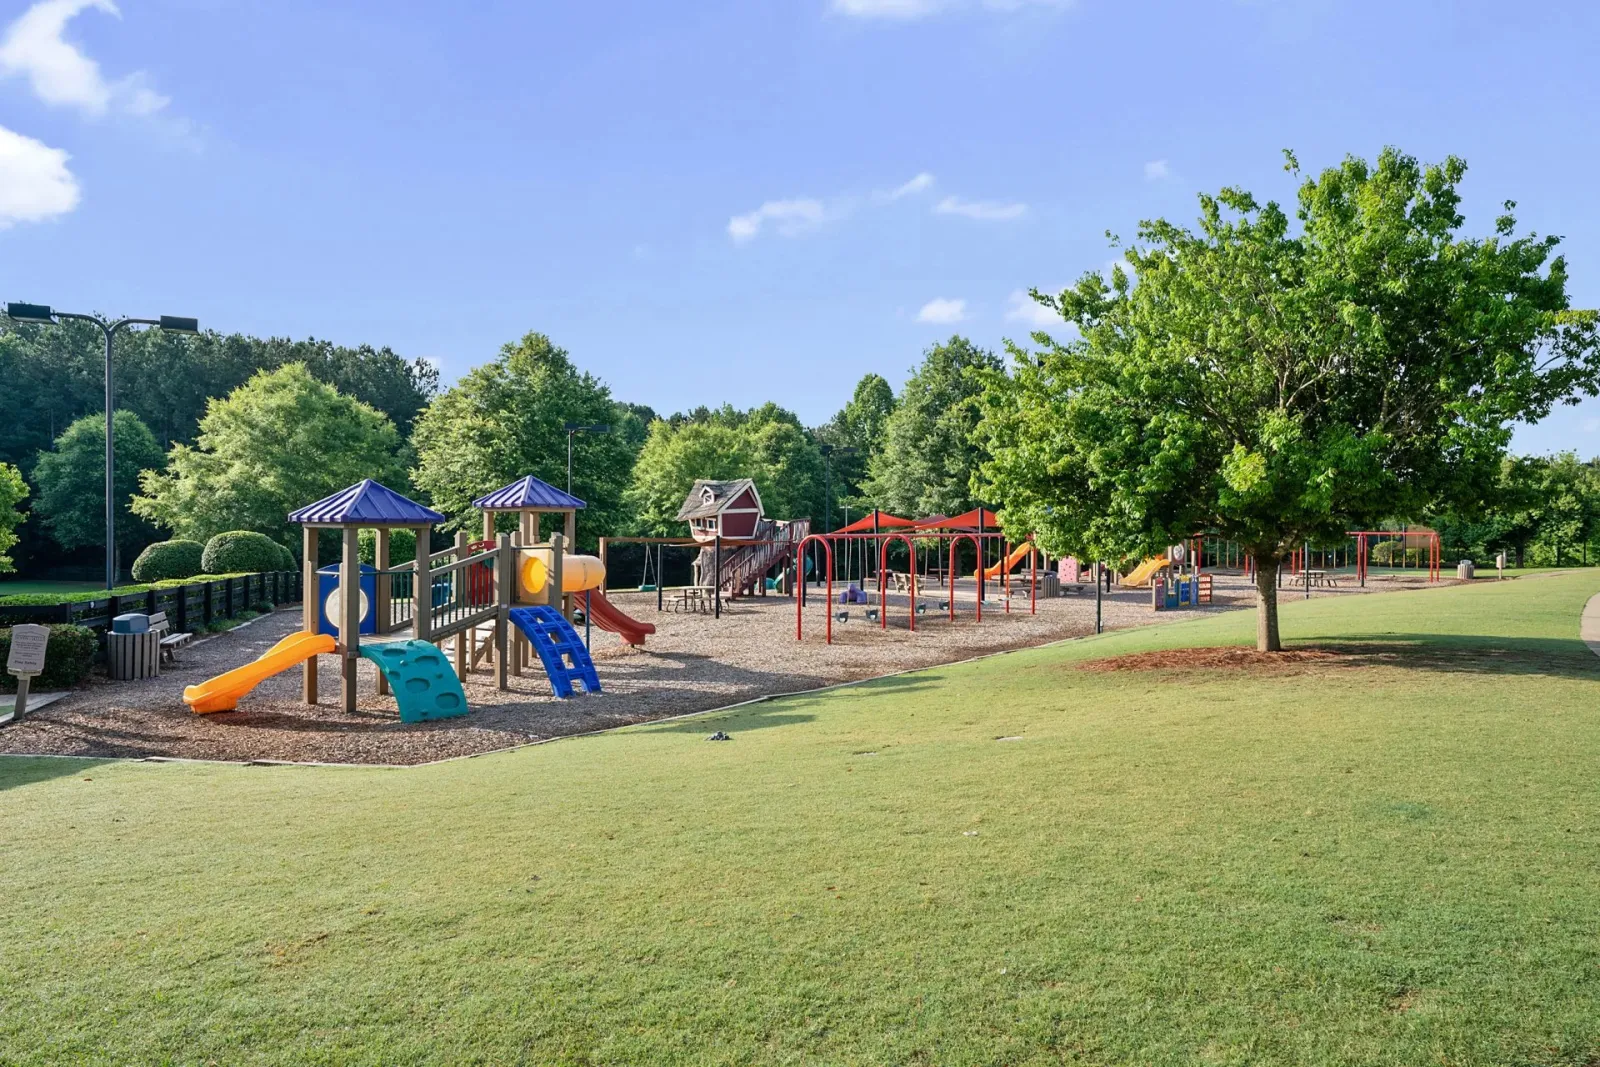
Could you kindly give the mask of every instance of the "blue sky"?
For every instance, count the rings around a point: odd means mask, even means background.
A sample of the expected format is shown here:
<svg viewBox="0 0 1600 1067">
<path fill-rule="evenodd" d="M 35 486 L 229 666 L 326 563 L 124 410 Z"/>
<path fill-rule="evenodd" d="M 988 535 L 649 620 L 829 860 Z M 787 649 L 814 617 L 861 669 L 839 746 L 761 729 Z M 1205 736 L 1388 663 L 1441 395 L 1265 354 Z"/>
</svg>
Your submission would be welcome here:
<svg viewBox="0 0 1600 1067">
<path fill-rule="evenodd" d="M 1523 228 L 1565 236 L 1577 304 L 1600 307 L 1597 4 L 1347 0 L 787 0 L 769 3 L 306 2 L 286 0 L 48 0 L 0 5 L 0 223 L 0 297 L 131 314 L 189 314 L 220 330 L 384 344 L 438 361 L 450 379 L 531 328 L 548 333 L 624 398 L 667 410 L 776 399 L 814 423 L 828 417 L 869 369 L 899 383 L 927 344 L 958 331 L 992 346 L 1033 329 L 1016 295 L 1033 284 L 1052 289 L 1111 259 L 1104 230 L 1130 235 L 1140 217 L 1193 218 L 1195 191 L 1239 183 L 1263 197 L 1293 197 L 1278 151 L 1291 146 L 1308 170 L 1394 144 L 1425 159 L 1465 156 L 1470 225 L 1485 234 L 1501 199 L 1518 199 Z M 1592 401 L 1518 433 L 1520 449 L 1600 451 L 1600 404 Z"/>
</svg>

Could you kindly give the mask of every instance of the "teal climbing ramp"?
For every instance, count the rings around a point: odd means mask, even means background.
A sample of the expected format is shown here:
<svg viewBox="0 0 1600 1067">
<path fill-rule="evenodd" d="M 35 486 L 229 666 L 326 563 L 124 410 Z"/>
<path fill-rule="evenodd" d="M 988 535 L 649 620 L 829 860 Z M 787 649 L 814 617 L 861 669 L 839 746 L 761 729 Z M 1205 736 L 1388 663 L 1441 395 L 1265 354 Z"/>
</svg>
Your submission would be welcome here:
<svg viewBox="0 0 1600 1067">
<path fill-rule="evenodd" d="M 443 654 L 427 641 L 409 640 L 360 644 L 358 650 L 361 656 L 374 662 L 387 680 L 396 700 L 401 722 L 416 723 L 465 715 L 469 710 L 463 689 Z"/>
<path fill-rule="evenodd" d="M 556 696 L 565 699 L 574 693 L 574 682 L 581 684 L 585 693 L 601 693 L 601 686 L 590 655 L 574 627 L 555 609 L 549 606 L 515 607 L 509 611 L 510 620 L 528 639 L 541 660 Z"/>
</svg>

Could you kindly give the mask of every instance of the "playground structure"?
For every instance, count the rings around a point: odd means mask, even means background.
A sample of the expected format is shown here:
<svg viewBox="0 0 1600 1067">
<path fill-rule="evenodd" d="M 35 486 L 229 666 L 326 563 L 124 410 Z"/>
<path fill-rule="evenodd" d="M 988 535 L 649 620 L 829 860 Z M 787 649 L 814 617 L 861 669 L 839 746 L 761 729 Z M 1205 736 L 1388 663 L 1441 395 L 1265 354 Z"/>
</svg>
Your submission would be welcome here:
<svg viewBox="0 0 1600 1067">
<path fill-rule="evenodd" d="M 824 622 L 825 642 L 831 644 L 836 613 L 832 610 L 838 546 L 847 558 L 858 549 L 876 548 L 879 603 L 875 616 L 880 629 L 888 629 L 890 585 L 907 594 L 907 629 L 915 633 L 918 617 L 927 611 L 927 604 L 918 605 L 919 585 L 926 579 L 937 589 L 947 589 L 941 607 L 952 623 L 956 620 L 958 555 L 961 543 L 970 542 L 974 547 L 976 591 L 973 621 L 982 623 L 986 582 L 999 578 L 1004 613 L 1011 610 L 1011 572 L 1025 559 L 1031 560 L 1029 577 L 1030 613 L 1037 613 L 1041 555 L 1030 540 L 1014 548 L 999 530 L 997 515 L 981 506 L 955 517 L 938 515 L 916 520 L 893 516 L 878 510 L 831 533 L 806 535 L 797 545 L 802 556 L 809 545 L 824 554 L 823 583 L 830 610 Z M 808 578 L 802 572 L 796 587 L 796 640 L 804 639 L 803 613 L 806 602 Z M 903 575 L 889 569 L 888 550 L 894 541 L 906 545 L 909 568 Z M 918 566 L 918 541 L 924 542 L 926 558 L 943 564 L 948 557 L 948 567 Z M 986 565 L 985 554 L 991 548 L 999 548 L 1000 559 L 994 565 Z M 864 565 L 860 587 L 847 584 L 847 588 L 861 589 L 869 578 Z M 840 613 L 840 621 L 847 621 L 848 613 Z"/>
<path fill-rule="evenodd" d="M 1313 586 L 1347 577 L 1363 588 L 1375 572 L 1380 575 L 1424 574 L 1428 583 L 1440 582 L 1442 575 L 1442 545 L 1438 533 L 1429 527 L 1405 527 L 1396 530 L 1350 531 L 1337 543 L 1318 545 L 1306 544 L 1288 551 L 1279 569 L 1279 583 L 1296 584 L 1308 580 Z M 1236 543 L 1213 537 L 1194 538 L 1196 568 L 1231 569 L 1248 576 L 1254 575 L 1254 562 Z"/>
<path fill-rule="evenodd" d="M 582 597 L 588 619 L 636 643 L 655 629 L 628 617 L 604 600 L 604 565 L 595 557 L 568 554 L 563 532 L 537 543 L 539 514 L 564 511 L 568 532 L 581 502 L 529 476 L 486 497 L 486 540 L 472 545 L 461 532 L 452 548 L 430 552 L 431 529 L 445 517 L 369 479 L 289 515 L 303 527 L 304 581 L 303 632 L 290 635 L 258 660 L 186 690 L 183 698 L 197 714 L 232 710 L 261 680 L 303 664 L 302 701 L 318 703 L 317 655 L 339 656 L 342 709 L 353 713 L 357 704 L 357 661 L 363 657 L 378 666 L 378 692 L 394 694 L 402 722 L 419 722 L 465 714 L 469 710 L 460 683 L 484 658 L 492 661 L 498 689 L 508 689 L 508 675 L 521 674 L 530 650 L 539 657 L 557 697 L 601 688 L 586 646 L 569 620 L 575 599 Z M 339 530 L 342 550 L 336 582 L 324 592 L 317 566 L 319 536 L 323 530 Z M 400 568 L 389 566 L 390 537 L 394 529 L 413 529 L 417 538 L 416 559 Z M 376 530 L 375 565 L 364 570 L 359 560 L 359 530 Z M 522 541 L 509 532 L 494 533 L 494 515 L 516 512 Z M 319 633 L 323 617 L 334 623 L 335 635 Z M 390 637 L 410 624 L 410 639 Z M 362 643 L 363 631 L 375 639 Z"/>
<path fill-rule="evenodd" d="M 811 581 L 824 586 L 831 607 L 841 562 L 862 558 L 861 578 L 844 577 L 843 606 L 868 604 L 868 580 L 876 581 L 877 607 L 867 607 L 866 615 L 882 629 L 889 628 L 889 593 L 907 594 L 907 628 L 913 632 L 930 607 L 923 588 L 950 589 L 935 606 L 954 622 L 958 599 L 954 589 L 960 545 L 970 542 L 978 561 L 970 578 L 976 579 L 978 592 L 972 616 L 981 622 L 989 582 L 1000 586 L 1002 611 L 1010 613 L 1014 582 L 1024 582 L 1030 594 L 1030 613 L 1036 613 L 1046 561 L 1031 539 L 1013 546 L 1000 531 L 997 515 L 981 507 L 955 517 L 938 515 L 915 521 L 875 511 L 830 533 L 812 533 L 809 520 L 774 521 L 763 516 L 758 493 L 748 479 L 718 482 L 697 481 L 677 514 L 691 526 L 692 537 L 601 537 L 600 553 L 609 570 L 609 552 L 621 546 L 640 546 L 646 554 L 640 591 L 656 592 L 657 611 L 667 608 L 666 551 L 694 550 L 689 587 L 678 587 L 676 602 L 691 599 L 719 619 L 725 602 L 753 595 L 792 595 L 796 598 L 797 638 L 803 640 L 803 614 Z M 905 573 L 890 569 L 889 552 L 895 542 L 904 546 L 910 566 Z M 835 613 L 830 611 L 825 627 L 825 639 L 831 644 Z M 1014 575 L 1025 561 L 1030 565 L 1026 576 Z M 1046 595 L 1055 595 L 1054 575 Z"/>
</svg>

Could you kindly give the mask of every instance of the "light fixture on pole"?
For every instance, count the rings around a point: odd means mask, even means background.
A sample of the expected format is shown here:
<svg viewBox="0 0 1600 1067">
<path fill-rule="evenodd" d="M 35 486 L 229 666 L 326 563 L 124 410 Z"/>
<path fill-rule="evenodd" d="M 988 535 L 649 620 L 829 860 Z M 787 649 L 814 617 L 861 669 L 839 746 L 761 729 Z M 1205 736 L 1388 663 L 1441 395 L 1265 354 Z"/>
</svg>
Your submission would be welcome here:
<svg viewBox="0 0 1600 1067">
<path fill-rule="evenodd" d="M 852 446 L 835 446 L 827 444 L 821 444 L 818 448 L 824 460 L 825 470 L 825 509 L 824 532 L 831 532 L 831 457 L 835 455 L 855 455 L 860 450 Z"/>
<path fill-rule="evenodd" d="M 570 496 L 572 492 L 572 457 L 573 437 L 580 433 L 611 433 L 611 426 L 607 424 L 579 424 L 568 422 L 564 424 L 567 440 L 567 491 Z"/>
<path fill-rule="evenodd" d="M 836 455 L 841 456 L 855 455 L 859 453 L 859 449 L 852 446 L 835 446 L 824 444 L 818 447 L 825 463 L 825 530 L 831 532 L 831 458 Z"/>
<path fill-rule="evenodd" d="M 122 328 L 135 325 L 154 326 L 169 332 L 194 335 L 200 332 L 195 318 L 163 316 L 156 319 L 126 318 L 110 322 L 95 315 L 55 311 L 50 306 L 24 303 L 7 303 L 6 308 L 7 317 L 14 322 L 33 325 L 58 325 L 63 318 L 92 322 L 101 329 L 104 341 L 105 379 L 105 479 L 106 541 L 105 582 L 106 589 L 114 588 L 116 575 L 113 415 L 114 401 L 112 360 L 114 335 Z"/>
</svg>

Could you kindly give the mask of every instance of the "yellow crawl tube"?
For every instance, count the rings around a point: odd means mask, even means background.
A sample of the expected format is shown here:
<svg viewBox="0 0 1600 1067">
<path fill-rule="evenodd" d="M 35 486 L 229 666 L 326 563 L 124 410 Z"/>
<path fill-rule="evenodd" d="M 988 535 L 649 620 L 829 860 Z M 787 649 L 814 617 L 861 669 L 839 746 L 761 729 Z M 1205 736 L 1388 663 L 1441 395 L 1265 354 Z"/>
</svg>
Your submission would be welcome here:
<svg viewBox="0 0 1600 1067">
<path fill-rule="evenodd" d="M 562 564 L 562 594 L 573 593 L 602 587 L 605 576 L 605 567 L 597 556 L 564 554 Z M 550 579 L 551 553 L 549 549 L 541 550 L 536 549 L 525 552 L 519 564 L 519 592 L 524 599 L 543 596 Z"/>
</svg>

